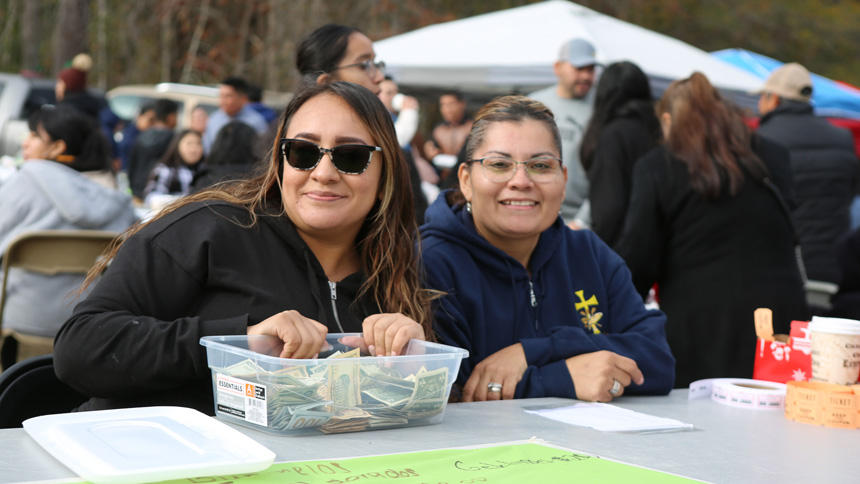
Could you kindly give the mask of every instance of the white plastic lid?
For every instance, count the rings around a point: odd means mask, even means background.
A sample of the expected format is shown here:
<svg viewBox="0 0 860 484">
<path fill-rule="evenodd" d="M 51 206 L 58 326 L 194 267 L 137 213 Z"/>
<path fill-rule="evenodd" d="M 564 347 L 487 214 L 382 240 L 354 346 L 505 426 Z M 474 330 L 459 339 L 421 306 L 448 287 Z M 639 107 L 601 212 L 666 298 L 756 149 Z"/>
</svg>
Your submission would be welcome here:
<svg viewBox="0 0 860 484">
<path fill-rule="evenodd" d="M 34 417 L 23 422 L 23 427 L 32 438 L 50 454 L 85 480 L 98 484 L 133 484 L 218 475 L 229 475 L 262 471 L 273 463 L 275 456 L 273 452 L 235 429 L 190 408 L 172 407 L 144 407 L 137 408 L 81 412 Z"/>
<path fill-rule="evenodd" d="M 860 335 L 860 321 L 838 318 L 834 318 L 813 316 L 809 328 L 811 332 L 816 332 L 853 335 Z"/>
</svg>

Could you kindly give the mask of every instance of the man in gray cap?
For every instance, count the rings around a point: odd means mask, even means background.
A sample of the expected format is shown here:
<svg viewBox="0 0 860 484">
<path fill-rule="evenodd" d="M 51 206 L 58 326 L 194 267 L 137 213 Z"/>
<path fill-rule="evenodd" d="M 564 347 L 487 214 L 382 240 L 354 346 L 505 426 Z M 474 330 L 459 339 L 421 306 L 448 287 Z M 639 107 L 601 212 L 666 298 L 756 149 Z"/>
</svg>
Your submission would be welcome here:
<svg viewBox="0 0 860 484">
<path fill-rule="evenodd" d="M 530 97 L 543 103 L 553 111 L 562 139 L 562 160 L 568 171 L 568 177 L 565 198 L 562 208 L 562 217 L 573 228 L 589 227 L 590 223 L 590 212 L 588 200 L 588 181 L 579 157 L 580 145 L 584 131 L 592 114 L 593 100 L 592 87 L 594 83 L 596 62 L 594 45 L 583 39 L 575 38 L 566 42 L 562 47 L 558 59 L 554 65 L 554 72 L 559 80 L 557 84 L 530 94 Z"/>
<path fill-rule="evenodd" d="M 760 91 L 759 110 L 762 117 L 758 131 L 760 135 L 784 145 L 789 151 L 796 205 L 791 214 L 800 241 L 802 256 L 809 279 L 839 283 L 840 271 L 835 252 L 835 240 L 849 231 L 850 217 L 850 206 L 860 184 L 860 165 L 856 156 L 852 137 L 849 131 L 832 125 L 825 119 L 816 116 L 810 103 L 813 87 L 810 73 L 801 64 L 789 63 L 773 71 Z"/>
</svg>

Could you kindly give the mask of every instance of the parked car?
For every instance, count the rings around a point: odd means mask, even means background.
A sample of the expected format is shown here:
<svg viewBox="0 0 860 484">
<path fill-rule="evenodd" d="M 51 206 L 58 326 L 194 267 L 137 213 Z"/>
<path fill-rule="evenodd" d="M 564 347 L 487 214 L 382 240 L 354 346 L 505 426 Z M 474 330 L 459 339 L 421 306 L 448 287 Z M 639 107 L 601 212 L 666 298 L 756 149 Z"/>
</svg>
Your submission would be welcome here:
<svg viewBox="0 0 860 484">
<path fill-rule="evenodd" d="M 108 91 L 106 97 L 110 108 L 118 117 L 128 121 L 135 119 L 141 105 L 159 99 L 169 99 L 177 102 L 179 106 L 177 117 L 177 128 L 184 128 L 190 125 L 191 113 L 198 106 L 202 107 L 210 114 L 218 109 L 218 88 L 171 83 L 162 83 L 155 85 L 126 85 L 117 87 Z"/>
<path fill-rule="evenodd" d="M 116 115 L 125 120 L 130 120 L 134 119 L 141 105 L 145 103 L 161 98 L 171 99 L 179 103 L 179 111 L 177 117 L 177 126 L 180 130 L 190 125 L 192 111 L 198 106 L 202 107 L 210 114 L 218 109 L 218 89 L 214 87 L 202 86 L 174 83 L 161 83 L 154 85 L 132 85 L 120 86 L 110 90 L 106 96 L 110 107 Z M 263 103 L 279 112 L 285 107 L 291 96 L 288 94 L 264 90 Z"/>
<path fill-rule="evenodd" d="M 54 91 L 55 79 L 47 78 L 32 79 L 16 74 L 0 73 L 0 156 L 7 155 L 13 156 L 19 153 L 21 142 L 28 131 L 27 118 L 44 104 L 55 104 L 56 100 Z M 179 102 L 178 123 L 177 129 L 181 129 L 190 125 L 191 113 L 198 106 L 203 107 L 210 114 L 218 109 L 218 88 L 212 87 L 173 83 L 161 83 L 154 85 L 130 85 L 120 86 L 110 90 L 104 95 L 110 108 L 121 119 L 130 121 L 135 118 L 141 104 L 161 98 L 170 99 Z M 291 94 L 269 91 L 264 91 L 263 102 L 280 113 L 291 98 Z M 100 98 L 103 94 L 90 90 Z"/>
</svg>

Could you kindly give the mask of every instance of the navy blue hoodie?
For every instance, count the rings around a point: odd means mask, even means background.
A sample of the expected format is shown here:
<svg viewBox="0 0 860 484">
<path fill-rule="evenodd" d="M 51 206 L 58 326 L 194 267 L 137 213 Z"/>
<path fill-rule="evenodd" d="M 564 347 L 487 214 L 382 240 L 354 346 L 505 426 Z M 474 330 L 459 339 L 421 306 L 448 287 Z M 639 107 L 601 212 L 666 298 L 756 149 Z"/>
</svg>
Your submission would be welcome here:
<svg viewBox="0 0 860 484">
<path fill-rule="evenodd" d="M 438 302 L 435 312 L 436 329 L 442 343 L 468 349 L 469 357 L 461 366 L 458 383 L 463 386 L 476 365 L 490 355 L 508 346 L 521 342 L 529 366 L 516 388 L 515 398 L 552 397 L 576 398 L 575 387 L 564 359 L 586 353 L 607 350 L 634 359 L 645 377 L 643 385 L 630 385 L 624 393 L 666 394 L 673 388 L 675 363 L 665 337 L 663 312 L 645 308 L 632 283 L 630 273 L 622 259 L 589 230 L 573 231 L 566 227 L 560 217 L 542 234 L 530 260 L 532 277 L 518 261 L 492 245 L 477 233 L 470 214 L 461 207 L 449 207 L 444 191 L 426 212 L 426 224 L 421 227 L 423 257 L 428 287 L 447 292 Z"/>
</svg>

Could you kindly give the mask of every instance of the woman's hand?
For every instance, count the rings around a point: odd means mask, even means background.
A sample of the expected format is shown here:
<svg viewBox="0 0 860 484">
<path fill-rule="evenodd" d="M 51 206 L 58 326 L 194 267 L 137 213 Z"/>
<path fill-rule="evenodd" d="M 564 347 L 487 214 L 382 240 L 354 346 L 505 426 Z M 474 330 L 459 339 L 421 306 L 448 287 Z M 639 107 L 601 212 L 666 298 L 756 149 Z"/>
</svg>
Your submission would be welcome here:
<svg viewBox="0 0 860 484">
<path fill-rule="evenodd" d="M 268 335 L 277 337 L 285 343 L 279 357 L 283 358 L 306 359 L 315 357 L 321 350 L 324 344 L 327 333 L 327 327 L 321 323 L 305 317 L 295 310 L 289 310 L 276 314 L 257 324 L 248 327 L 247 335 Z"/>
<path fill-rule="evenodd" d="M 591 401 L 608 402 L 624 393 L 624 389 L 633 382 L 640 386 L 644 382 L 644 378 L 635 361 L 631 359 L 609 351 L 604 350 L 595 352 L 583 354 L 566 359 L 566 363 L 573 380 L 577 399 Z M 621 387 L 615 394 L 610 393 L 617 379 Z"/>
<path fill-rule="evenodd" d="M 523 348 L 521 343 L 516 343 L 492 354 L 476 365 L 463 389 L 462 398 L 463 402 L 506 399 L 513 399 L 517 384 L 521 379 L 528 366 Z M 488 387 L 490 383 L 502 384 L 502 392 L 489 392 Z"/>
<path fill-rule="evenodd" d="M 400 313 L 384 313 L 369 316 L 364 320 L 363 325 L 364 342 L 369 353 L 374 356 L 396 356 L 402 353 L 405 346 L 412 339 L 425 340 L 424 328 L 412 319 Z"/>
</svg>

